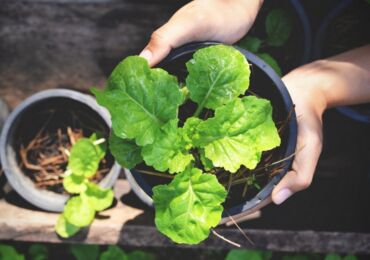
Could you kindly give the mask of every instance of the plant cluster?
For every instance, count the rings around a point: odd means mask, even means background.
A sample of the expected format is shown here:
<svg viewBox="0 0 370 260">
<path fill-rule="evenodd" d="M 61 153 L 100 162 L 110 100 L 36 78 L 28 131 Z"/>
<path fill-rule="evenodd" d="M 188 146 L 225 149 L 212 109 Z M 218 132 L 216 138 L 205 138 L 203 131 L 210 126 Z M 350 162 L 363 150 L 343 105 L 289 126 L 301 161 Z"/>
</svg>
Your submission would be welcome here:
<svg viewBox="0 0 370 260">
<path fill-rule="evenodd" d="M 64 253 L 68 253 L 68 259 L 72 259 L 79 260 L 123 260 L 155 260 L 156 258 L 153 254 L 139 250 L 135 250 L 129 253 L 127 253 L 118 246 L 110 245 L 106 250 L 102 251 L 98 245 L 72 244 L 62 249 Z M 44 260 L 53 259 L 52 254 L 53 254 L 52 250 L 48 249 L 48 246 L 44 244 L 33 244 L 29 246 L 27 251 L 23 254 L 18 252 L 13 246 L 2 244 L 0 244 L 0 260 L 23 260 L 27 259 L 32 260 Z M 61 259 L 61 255 L 56 258 Z"/>
<path fill-rule="evenodd" d="M 243 48 L 248 50 L 258 56 L 273 68 L 278 75 L 281 76 L 282 72 L 279 64 L 276 59 L 271 56 L 268 52 L 264 51 L 265 48 L 269 48 L 281 47 L 287 42 L 290 37 L 293 26 L 292 22 L 287 12 L 279 8 L 277 8 L 270 11 L 267 16 L 265 22 L 265 30 L 267 38 L 263 39 L 255 36 L 246 35 L 243 39 L 239 41 L 238 45 Z"/>
<path fill-rule="evenodd" d="M 181 88 L 176 78 L 160 68 L 151 69 L 145 59 L 137 56 L 127 57 L 115 68 L 108 80 L 106 88 L 102 91 L 92 89 L 99 104 L 107 108 L 111 114 L 113 131 L 110 137 L 110 149 L 115 158 L 122 166 L 130 169 L 142 162 L 158 171 L 174 175 L 173 179 L 168 185 L 158 185 L 153 188 L 153 199 L 156 213 L 154 222 L 159 230 L 177 243 L 196 244 L 208 237 L 211 228 L 216 226 L 220 221 L 227 192 L 215 175 L 216 169 L 223 169 L 229 174 L 234 174 L 241 168 L 254 169 L 260 161 L 262 152 L 272 149 L 280 145 L 280 138 L 272 117 L 272 107 L 269 101 L 255 96 L 243 96 L 249 86 L 250 78 L 250 66 L 244 56 L 232 46 L 214 45 L 197 51 L 186 64 L 188 75 L 186 79 L 186 85 Z M 198 104 L 194 114 L 183 122 L 178 117 L 179 107 L 190 102 Z"/>
<path fill-rule="evenodd" d="M 96 174 L 99 167 L 100 161 L 105 157 L 106 151 L 106 144 L 104 138 L 98 139 L 98 135 L 94 133 L 90 138 L 81 138 L 73 145 L 69 153 L 67 171 L 64 173 L 63 186 L 66 191 L 72 195 L 66 204 L 63 212 L 58 219 L 55 228 L 56 231 L 61 237 L 66 238 L 76 234 L 81 228 L 89 226 L 95 217 L 96 212 L 101 211 L 109 207 L 113 203 L 114 195 L 112 189 L 103 189 L 89 179 Z"/>
</svg>

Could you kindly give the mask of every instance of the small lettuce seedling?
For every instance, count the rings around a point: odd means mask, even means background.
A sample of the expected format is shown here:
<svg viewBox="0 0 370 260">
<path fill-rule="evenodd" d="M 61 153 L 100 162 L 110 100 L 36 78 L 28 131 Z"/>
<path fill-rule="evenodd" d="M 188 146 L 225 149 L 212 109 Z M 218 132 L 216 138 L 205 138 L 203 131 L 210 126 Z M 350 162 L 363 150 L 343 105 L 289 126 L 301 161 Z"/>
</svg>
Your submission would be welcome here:
<svg viewBox="0 0 370 260">
<path fill-rule="evenodd" d="M 69 156 L 67 170 L 64 175 L 63 184 L 65 190 L 72 195 L 64 207 L 64 211 L 58 218 L 55 228 L 56 232 L 63 238 L 67 238 L 77 233 L 81 228 L 89 226 L 93 220 L 96 212 L 101 211 L 107 208 L 112 204 L 114 196 L 112 189 L 103 189 L 89 179 L 97 173 L 100 161 L 104 158 L 106 151 L 105 139 L 97 139 L 97 135 L 93 134 L 90 138 L 83 138 L 78 140 L 72 147 Z"/>
<path fill-rule="evenodd" d="M 258 56 L 273 68 L 280 77 L 282 74 L 281 68 L 275 58 L 272 57 L 269 53 L 263 52 L 264 47 L 280 47 L 284 45 L 288 40 L 291 34 L 293 26 L 288 14 L 282 9 L 277 8 L 270 11 L 266 18 L 265 23 L 265 29 L 267 37 L 266 39 L 261 39 L 257 37 L 253 36 L 246 36 L 237 44 L 241 47 L 250 51 Z"/>
<path fill-rule="evenodd" d="M 143 162 L 157 171 L 175 175 L 171 183 L 153 187 L 153 199 L 155 207 L 155 223 L 159 231 L 178 243 L 196 244 L 207 238 L 211 228 L 217 226 L 220 221 L 227 192 L 218 179 L 213 170 L 222 168 L 231 175 L 236 173 L 240 168 L 254 169 L 260 160 L 262 152 L 272 149 L 280 145 L 280 138 L 272 117 L 272 106 L 268 100 L 251 96 L 240 97 L 249 88 L 250 66 L 244 56 L 232 46 L 216 45 L 198 50 L 186 64 L 188 75 L 186 79 L 186 87 L 181 88 L 176 78 L 160 68 L 151 69 L 145 59 L 136 56 L 127 57 L 115 68 L 108 80 L 106 88 L 102 91 L 92 89 L 99 104 L 107 108 L 111 114 L 113 131 L 109 139 L 111 153 L 122 166 L 130 169 Z M 181 122 L 178 116 L 179 107 L 189 102 L 188 98 L 197 105 L 194 115 Z M 211 113 L 211 117 L 205 116 Z"/>
</svg>

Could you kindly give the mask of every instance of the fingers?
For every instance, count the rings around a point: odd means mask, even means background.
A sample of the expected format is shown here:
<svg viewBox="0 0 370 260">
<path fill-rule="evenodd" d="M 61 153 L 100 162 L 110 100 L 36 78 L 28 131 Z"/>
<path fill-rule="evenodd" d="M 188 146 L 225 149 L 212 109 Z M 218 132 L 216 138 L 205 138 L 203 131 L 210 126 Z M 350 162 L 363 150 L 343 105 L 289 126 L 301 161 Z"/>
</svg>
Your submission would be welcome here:
<svg viewBox="0 0 370 260">
<path fill-rule="evenodd" d="M 171 50 L 172 49 L 193 41 L 201 40 L 204 35 L 202 31 L 204 21 L 200 21 L 203 17 L 188 19 L 189 16 L 187 15 L 180 9 L 168 22 L 161 27 L 155 31 L 153 33 L 148 44 L 140 54 L 140 56 L 146 58 L 151 66 L 155 65 L 168 55 Z"/>
<path fill-rule="evenodd" d="M 292 170 L 288 172 L 274 189 L 272 195 L 273 202 L 278 205 L 282 203 L 296 192 L 300 191 L 309 187 L 312 181 L 314 173 L 321 151 L 322 147 L 321 124 L 320 119 L 307 117 L 305 118 L 301 118 L 301 121 L 305 120 L 305 122 L 299 122 L 297 146 L 295 158 L 292 166 Z"/>
</svg>

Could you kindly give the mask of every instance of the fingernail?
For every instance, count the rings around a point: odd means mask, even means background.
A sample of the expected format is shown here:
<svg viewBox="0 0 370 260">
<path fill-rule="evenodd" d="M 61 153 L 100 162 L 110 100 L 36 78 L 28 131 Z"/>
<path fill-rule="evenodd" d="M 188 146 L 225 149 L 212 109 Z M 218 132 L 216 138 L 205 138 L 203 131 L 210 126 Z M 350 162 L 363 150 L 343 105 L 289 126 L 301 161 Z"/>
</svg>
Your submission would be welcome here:
<svg viewBox="0 0 370 260">
<path fill-rule="evenodd" d="M 146 49 L 145 49 L 138 55 L 144 58 L 149 62 L 151 60 L 152 56 L 152 52 L 150 50 Z"/>
<path fill-rule="evenodd" d="M 282 203 L 292 195 L 293 193 L 290 189 L 286 188 L 284 188 L 280 190 L 276 195 L 274 201 L 275 204 L 280 205 Z"/>
</svg>

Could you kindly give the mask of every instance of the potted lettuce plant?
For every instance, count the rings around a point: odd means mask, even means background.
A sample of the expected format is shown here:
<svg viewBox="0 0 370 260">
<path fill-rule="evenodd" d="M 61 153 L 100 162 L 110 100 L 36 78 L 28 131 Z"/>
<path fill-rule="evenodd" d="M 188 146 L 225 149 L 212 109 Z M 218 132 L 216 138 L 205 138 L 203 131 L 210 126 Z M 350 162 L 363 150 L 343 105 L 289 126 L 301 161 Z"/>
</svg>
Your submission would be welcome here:
<svg viewBox="0 0 370 260">
<path fill-rule="evenodd" d="M 110 150 L 118 162 L 127 169 L 134 169 L 143 174 L 153 175 L 156 181 L 151 183 L 153 200 L 155 209 L 155 223 L 159 231 L 177 243 L 196 244 L 207 238 L 211 229 L 219 224 L 224 210 L 223 204 L 231 192 L 231 187 L 238 181 L 248 187 L 252 185 L 258 186 L 253 171 L 262 159 L 267 159 L 263 153 L 280 146 L 281 140 L 278 129 L 273 119 L 273 109 L 269 100 L 253 95 L 245 95 L 250 83 L 250 66 L 244 55 L 232 46 L 220 45 L 211 45 L 196 51 L 191 59 L 185 62 L 187 72 L 182 68 L 171 67 L 177 70 L 180 78 L 184 78 L 180 84 L 176 77 L 161 68 L 150 68 L 146 60 L 137 56 L 126 57 L 113 71 L 104 90 L 92 89 L 99 104 L 107 108 L 111 114 L 113 130 L 109 142 Z"/>
</svg>

